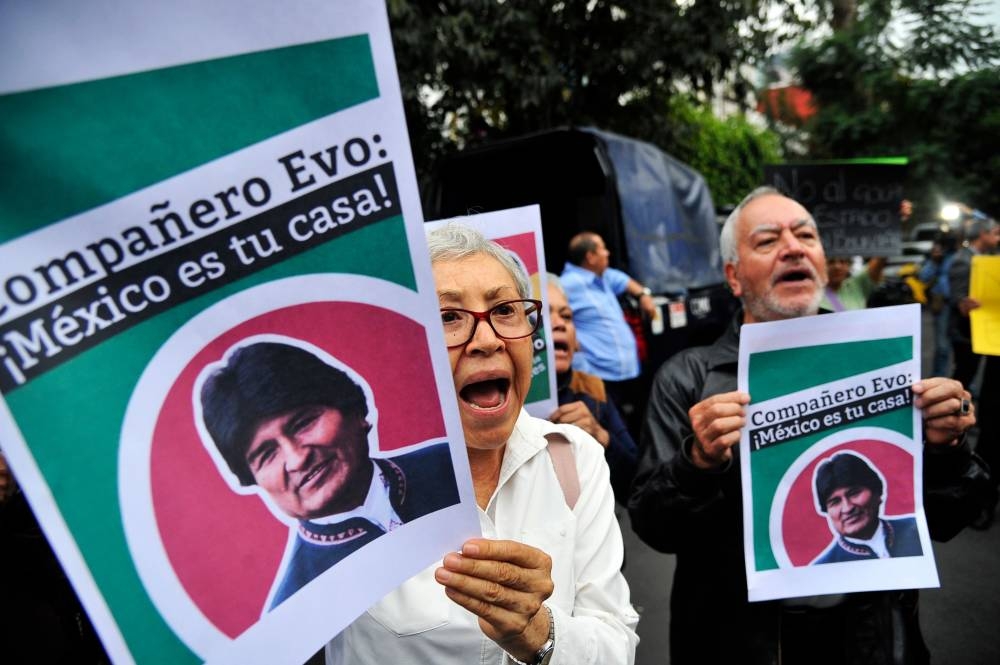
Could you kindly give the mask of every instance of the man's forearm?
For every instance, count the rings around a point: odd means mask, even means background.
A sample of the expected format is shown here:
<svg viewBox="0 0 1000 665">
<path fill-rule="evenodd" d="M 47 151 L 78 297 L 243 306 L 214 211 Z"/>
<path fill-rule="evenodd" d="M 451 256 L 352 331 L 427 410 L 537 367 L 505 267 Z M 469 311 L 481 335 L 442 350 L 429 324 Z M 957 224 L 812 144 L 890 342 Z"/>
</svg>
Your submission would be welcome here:
<svg viewBox="0 0 1000 665">
<path fill-rule="evenodd" d="M 652 294 L 651 290 L 644 286 L 633 278 L 630 278 L 626 288 L 628 294 L 640 299 L 643 295 L 651 296 Z"/>
</svg>

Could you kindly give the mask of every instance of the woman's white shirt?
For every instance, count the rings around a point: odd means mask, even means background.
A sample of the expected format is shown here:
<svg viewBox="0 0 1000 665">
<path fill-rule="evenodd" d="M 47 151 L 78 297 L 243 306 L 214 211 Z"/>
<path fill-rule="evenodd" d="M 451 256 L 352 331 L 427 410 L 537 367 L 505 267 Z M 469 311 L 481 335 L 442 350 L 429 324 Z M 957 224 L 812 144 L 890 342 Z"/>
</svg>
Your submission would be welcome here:
<svg viewBox="0 0 1000 665">
<path fill-rule="evenodd" d="M 478 511 L 484 538 L 519 541 L 542 550 L 551 557 L 554 592 L 546 602 L 553 614 L 557 644 L 549 665 L 632 665 L 638 638 L 634 630 L 639 618 L 630 604 L 628 585 L 621 573 L 623 546 L 620 529 L 614 514 L 614 501 L 602 446 L 578 428 L 534 418 L 522 410 L 505 450 L 498 485 L 486 508 Z M 480 631 L 477 617 L 450 600 L 433 577 L 438 561 L 383 598 L 327 645 L 327 665 L 381 664 L 385 663 L 451 665 L 499 665 L 510 662 L 500 648 Z M 560 432 L 570 441 L 582 492 L 573 510 L 569 509 L 546 447 L 545 433 Z"/>
</svg>

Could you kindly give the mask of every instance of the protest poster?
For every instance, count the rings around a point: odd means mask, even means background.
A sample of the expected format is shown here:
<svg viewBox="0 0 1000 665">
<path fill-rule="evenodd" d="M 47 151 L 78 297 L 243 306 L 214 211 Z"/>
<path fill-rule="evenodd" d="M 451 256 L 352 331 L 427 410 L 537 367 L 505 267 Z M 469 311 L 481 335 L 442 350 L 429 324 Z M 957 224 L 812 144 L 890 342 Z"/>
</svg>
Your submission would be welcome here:
<svg viewBox="0 0 1000 665">
<path fill-rule="evenodd" d="M 382 2 L 273 1 L 61 2 L 3 4 L 0 11 L 0 117 L 0 393 L 0 443 L 114 663 L 301 663 L 377 599 L 480 531 L 434 289 L 385 9 Z M 385 496 L 379 518 L 321 525 L 369 496 Z"/>
<path fill-rule="evenodd" d="M 972 257 L 969 295 L 980 303 L 980 307 L 969 311 L 973 351 L 978 354 L 991 355 L 1000 355 L 1000 256 L 977 255 Z"/>
<path fill-rule="evenodd" d="M 933 587 L 939 584 L 922 503 L 922 433 L 919 409 L 915 408 L 911 386 L 920 379 L 920 306 L 908 305 L 744 325 L 741 330 L 738 387 L 752 396 L 740 441 L 741 475 L 744 491 L 744 541 L 749 600 L 753 601 L 874 590 Z"/>
<path fill-rule="evenodd" d="M 553 339 L 548 313 L 547 271 L 545 261 L 540 209 L 538 204 L 504 210 L 429 222 L 424 225 L 427 233 L 450 223 L 459 223 L 475 229 L 507 249 L 528 275 L 533 298 L 542 301 L 542 325 L 533 337 L 534 351 L 531 383 L 524 407 L 529 414 L 545 420 L 558 408 L 555 369 L 554 350 L 548 340 Z"/>
<path fill-rule="evenodd" d="M 820 232 L 827 257 L 876 256 L 890 257 L 902 254 L 900 206 L 904 198 L 904 187 L 907 170 L 905 158 L 882 158 L 765 165 L 763 181 L 803 205 L 812 215 Z"/>
</svg>

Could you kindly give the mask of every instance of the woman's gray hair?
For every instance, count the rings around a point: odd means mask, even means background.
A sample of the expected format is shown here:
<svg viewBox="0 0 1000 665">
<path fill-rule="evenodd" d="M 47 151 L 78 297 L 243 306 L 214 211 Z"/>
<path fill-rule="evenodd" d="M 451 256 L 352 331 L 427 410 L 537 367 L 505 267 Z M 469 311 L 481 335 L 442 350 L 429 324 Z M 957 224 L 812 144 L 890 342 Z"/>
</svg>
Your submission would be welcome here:
<svg viewBox="0 0 1000 665">
<path fill-rule="evenodd" d="M 497 243 L 486 238 L 478 231 L 458 223 L 449 223 L 427 234 L 427 243 L 432 264 L 444 261 L 456 261 L 483 254 L 496 259 L 512 277 L 520 298 L 531 298 L 531 293 L 528 277 L 520 264 L 509 251 Z"/>
<path fill-rule="evenodd" d="M 761 186 L 751 191 L 733 210 L 724 222 L 719 239 L 721 256 L 724 263 L 738 264 L 738 255 L 735 237 L 735 230 L 737 222 L 744 208 L 755 199 L 768 195 L 776 195 L 783 196 L 782 192 L 771 186 Z"/>
</svg>

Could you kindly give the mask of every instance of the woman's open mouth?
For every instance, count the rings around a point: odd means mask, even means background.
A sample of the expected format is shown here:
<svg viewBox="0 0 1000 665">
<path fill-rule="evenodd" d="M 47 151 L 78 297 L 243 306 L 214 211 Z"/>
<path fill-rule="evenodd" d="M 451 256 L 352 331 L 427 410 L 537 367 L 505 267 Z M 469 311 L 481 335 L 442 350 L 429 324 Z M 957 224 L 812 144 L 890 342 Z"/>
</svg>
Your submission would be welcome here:
<svg viewBox="0 0 1000 665">
<path fill-rule="evenodd" d="M 497 378 L 471 383 L 463 387 L 459 393 L 461 400 L 475 410 L 486 411 L 502 408 L 507 402 L 511 380 L 503 378 Z"/>
</svg>

